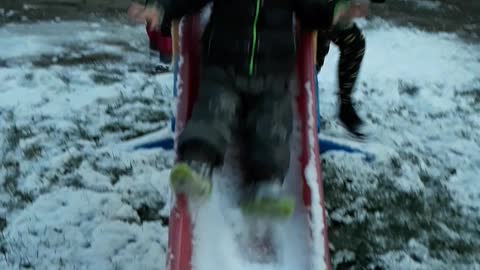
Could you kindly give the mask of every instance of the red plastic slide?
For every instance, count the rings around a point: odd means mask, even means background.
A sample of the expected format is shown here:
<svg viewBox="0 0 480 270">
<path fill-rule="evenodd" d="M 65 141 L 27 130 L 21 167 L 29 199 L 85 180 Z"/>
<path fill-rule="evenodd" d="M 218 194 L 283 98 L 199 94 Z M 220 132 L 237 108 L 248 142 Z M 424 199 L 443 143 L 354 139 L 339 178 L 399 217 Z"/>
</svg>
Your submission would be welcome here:
<svg viewBox="0 0 480 270">
<path fill-rule="evenodd" d="M 297 109 L 300 134 L 300 143 L 298 160 L 300 168 L 298 174 L 294 179 L 300 179 L 303 183 L 303 197 L 305 218 L 308 222 L 304 231 L 310 229 L 310 238 L 313 243 L 305 243 L 318 251 L 312 251 L 312 262 L 309 270 L 331 270 L 328 248 L 327 228 L 325 221 L 325 213 L 318 146 L 316 110 L 316 103 L 314 69 L 314 33 L 300 33 L 298 39 L 299 43 L 296 68 L 297 72 L 298 93 L 296 111 Z M 199 15 L 188 18 L 183 18 L 179 27 L 179 46 L 178 75 L 176 88 L 178 95 L 176 118 L 176 135 L 181 131 L 191 115 L 193 105 L 197 96 L 199 81 L 199 58 L 200 32 Z M 168 252 L 167 257 L 167 270 L 192 270 L 192 224 L 187 205 L 187 199 L 181 195 L 176 197 L 176 202 L 170 213 Z"/>
</svg>

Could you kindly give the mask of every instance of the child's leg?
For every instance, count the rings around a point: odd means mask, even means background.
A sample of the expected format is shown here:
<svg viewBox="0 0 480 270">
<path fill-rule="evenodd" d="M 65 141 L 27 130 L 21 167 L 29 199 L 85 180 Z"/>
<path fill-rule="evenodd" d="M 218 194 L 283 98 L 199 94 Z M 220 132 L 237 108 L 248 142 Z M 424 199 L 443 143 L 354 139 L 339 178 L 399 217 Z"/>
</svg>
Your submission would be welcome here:
<svg viewBox="0 0 480 270">
<path fill-rule="evenodd" d="M 189 196 L 201 197 L 205 197 L 209 195 L 211 190 L 211 174 L 214 167 L 223 163 L 224 156 L 226 149 L 232 138 L 232 131 L 237 122 L 237 118 L 241 100 L 232 83 L 231 76 L 224 70 L 220 68 L 205 68 L 202 74 L 202 78 L 200 84 L 200 89 L 198 98 L 194 106 L 191 118 L 186 125 L 178 139 L 177 151 L 179 156 L 179 162 L 172 170 L 170 178 L 172 187 L 176 193 L 183 193 Z"/>
<path fill-rule="evenodd" d="M 213 166 L 223 163 L 224 154 L 229 143 L 232 137 L 232 130 L 237 123 L 238 111 L 240 107 L 241 100 L 239 95 L 234 89 L 230 74 L 222 68 L 208 67 L 202 73 L 199 95 L 193 109 L 192 115 L 178 139 L 178 151 L 180 161 L 197 161 L 209 163 Z"/>
<path fill-rule="evenodd" d="M 158 47 L 156 35 L 156 31 L 150 31 L 149 29 L 150 27 L 147 23 L 146 27 L 146 31 L 149 39 L 149 46 L 151 50 L 158 51 Z"/>
<path fill-rule="evenodd" d="M 351 28 L 332 31 L 331 36 L 332 41 L 340 48 L 340 56 L 338 72 L 339 88 L 339 95 L 343 102 L 350 102 L 351 95 L 364 57 L 366 42 L 361 30 L 354 24 Z"/>
<path fill-rule="evenodd" d="M 159 34 L 158 41 L 158 48 L 160 55 L 160 61 L 165 64 L 171 64 L 172 60 L 172 38 Z"/>
<path fill-rule="evenodd" d="M 249 173 L 249 180 L 254 182 L 267 181 L 274 179 L 279 179 L 282 183 L 290 162 L 290 136 L 292 131 L 293 119 L 292 99 L 289 87 L 289 81 L 284 78 L 278 78 L 271 77 L 266 82 L 264 91 L 248 100 L 247 116 L 245 124 L 245 141 L 247 157 L 247 165 Z"/>
<path fill-rule="evenodd" d="M 345 128 L 356 136 L 361 138 L 365 136 L 359 130 L 363 123 L 363 121 L 358 115 L 353 105 L 352 98 L 353 91 L 365 53 L 365 39 L 360 29 L 354 24 L 351 28 L 332 31 L 331 35 L 332 41 L 340 48 L 340 57 L 338 71 L 338 79 L 339 85 L 338 94 L 340 107 L 339 110 L 339 117 Z"/>
<path fill-rule="evenodd" d="M 248 105 L 248 115 L 245 122 L 246 133 L 245 137 L 246 177 L 247 184 L 251 185 L 244 204 L 244 209 L 248 212 L 264 215 L 283 217 L 287 217 L 292 213 L 294 204 L 292 199 L 281 195 L 281 184 L 282 184 L 290 163 L 290 137 L 292 129 L 292 100 L 288 88 L 288 82 L 281 84 L 281 78 L 276 86 L 282 88 L 272 90 L 268 89 L 261 94 L 251 98 L 247 101 Z"/>
<path fill-rule="evenodd" d="M 245 137 L 246 155 L 246 165 L 248 169 L 247 180 L 255 182 L 264 181 L 275 179 L 283 180 L 289 165 L 290 159 L 290 150 L 289 141 L 292 128 L 292 115 L 291 98 L 287 91 L 282 93 L 277 93 L 269 91 L 249 100 L 249 112 L 246 121 L 246 133 Z"/>
</svg>

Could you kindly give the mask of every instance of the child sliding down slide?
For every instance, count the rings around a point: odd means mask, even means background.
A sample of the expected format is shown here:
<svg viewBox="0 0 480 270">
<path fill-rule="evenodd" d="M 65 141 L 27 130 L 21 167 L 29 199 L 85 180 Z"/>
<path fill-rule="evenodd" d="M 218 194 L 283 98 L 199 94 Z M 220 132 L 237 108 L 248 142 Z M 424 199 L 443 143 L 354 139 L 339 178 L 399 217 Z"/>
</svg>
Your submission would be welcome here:
<svg viewBox="0 0 480 270">
<path fill-rule="evenodd" d="M 173 20 L 196 13 L 207 4 L 213 2 L 211 17 L 202 38 L 200 86 L 198 98 L 194 106 L 192 115 L 176 142 L 179 161 L 172 170 L 170 181 L 175 193 L 183 193 L 190 197 L 209 197 L 212 187 L 212 172 L 222 165 L 227 147 L 232 142 L 233 134 L 240 134 L 242 141 L 242 164 L 244 181 L 247 186 L 241 208 L 248 214 L 285 218 L 290 216 L 294 209 L 294 200 L 281 193 L 281 187 L 289 165 L 290 157 L 289 143 L 293 121 L 292 96 L 289 89 L 289 84 L 293 74 L 296 53 L 294 33 L 294 15 L 304 30 L 310 31 L 331 29 L 337 23 L 352 19 L 360 15 L 356 10 L 363 6 L 355 1 L 309 0 L 248 0 L 238 1 L 216 0 L 158 0 L 155 6 L 149 6 L 135 16 L 143 18 L 154 28 L 159 26 L 165 13 Z"/>
</svg>

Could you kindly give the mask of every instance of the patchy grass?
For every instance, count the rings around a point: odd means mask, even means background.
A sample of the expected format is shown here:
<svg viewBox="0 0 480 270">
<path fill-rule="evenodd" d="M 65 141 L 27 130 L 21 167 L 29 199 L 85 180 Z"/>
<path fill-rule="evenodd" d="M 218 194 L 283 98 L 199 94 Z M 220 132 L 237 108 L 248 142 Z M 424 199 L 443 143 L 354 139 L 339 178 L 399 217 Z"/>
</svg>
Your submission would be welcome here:
<svg viewBox="0 0 480 270">
<path fill-rule="evenodd" d="M 406 94 L 410 96 L 415 96 L 419 93 L 420 89 L 421 88 L 413 83 L 406 82 L 404 81 L 400 81 L 399 84 L 399 88 L 398 90 L 400 94 Z"/>
<path fill-rule="evenodd" d="M 140 218 L 140 222 L 143 223 L 143 222 L 160 221 L 162 225 L 163 226 L 168 226 L 169 222 L 169 217 L 167 216 L 163 216 L 159 214 L 159 211 L 164 208 L 165 204 L 161 203 L 162 204 L 155 206 L 157 207 L 151 207 L 147 205 L 143 204 L 141 207 L 136 210 L 138 215 Z"/>
<path fill-rule="evenodd" d="M 134 46 L 129 42 L 123 40 L 109 39 L 105 39 L 100 41 L 101 43 L 106 45 L 115 46 L 121 48 L 122 50 L 123 51 L 127 53 L 138 52 L 145 52 L 141 48 Z"/>
<path fill-rule="evenodd" d="M 455 92 L 455 96 L 464 98 L 469 99 L 469 104 L 476 112 L 480 111 L 480 87 L 478 88 L 474 88 L 464 91 L 457 91 Z"/>
<path fill-rule="evenodd" d="M 111 180 L 111 184 L 114 185 L 119 181 L 122 176 L 133 176 L 133 164 L 125 164 L 119 158 L 112 155 L 108 153 L 103 153 L 98 156 L 91 162 L 92 168 L 96 171 L 108 176 Z"/>
<path fill-rule="evenodd" d="M 399 189 L 395 182 L 397 181 L 380 172 L 370 173 L 366 175 L 358 174 L 328 158 L 323 160 L 322 173 L 325 181 L 325 190 L 329 219 L 329 239 L 335 248 L 332 255 L 342 262 L 342 269 L 364 269 L 377 263 L 380 268 L 379 255 L 392 250 L 411 250 L 408 244 L 413 240 L 426 247 L 429 251 L 428 258 L 420 258 L 413 253 L 409 255 L 416 261 L 426 259 L 435 259 L 454 264 L 479 262 L 480 238 L 480 217 L 476 214 L 477 210 L 464 208 L 456 203 L 448 189 L 443 185 L 454 171 L 446 169 L 442 178 L 431 175 L 426 171 L 422 171 L 420 177 L 426 188 L 422 190 L 407 191 Z M 415 167 L 421 157 L 416 155 L 414 159 L 407 159 L 405 154 L 401 162 L 407 162 L 410 166 Z M 348 261 L 338 259 L 345 251 L 352 252 L 355 256 Z M 400 170 L 399 163 L 394 160 L 388 167 L 393 171 Z M 364 185 L 360 189 L 357 185 Z"/>
<path fill-rule="evenodd" d="M 41 157 L 42 153 L 42 146 L 38 144 L 32 144 L 23 149 L 23 153 L 26 159 L 29 160 L 36 160 Z"/>
<path fill-rule="evenodd" d="M 110 63 L 119 63 L 123 61 L 123 57 L 119 55 L 110 53 L 102 52 L 94 53 L 87 53 L 80 55 L 63 54 L 61 55 L 42 55 L 33 60 L 32 63 L 35 67 L 40 68 L 46 68 L 55 65 L 64 66 L 68 67 L 82 65 L 96 65 Z"/>
<path fill-rule="evenodd" d="M 114 74 L 112 74 L 108 72 L 96 72 L 95 74 L 91 75 L 92 81 L 99 85 L 109 85 L 123 81 L 123 79 L 124 79 L 122 75 Z"/>
</svg>

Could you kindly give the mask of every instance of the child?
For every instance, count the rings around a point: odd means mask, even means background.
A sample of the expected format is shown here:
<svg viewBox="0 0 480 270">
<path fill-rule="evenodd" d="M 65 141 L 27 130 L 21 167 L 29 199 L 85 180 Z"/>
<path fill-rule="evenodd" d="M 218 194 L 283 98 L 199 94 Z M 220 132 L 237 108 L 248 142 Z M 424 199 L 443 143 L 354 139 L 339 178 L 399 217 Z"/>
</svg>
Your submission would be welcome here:
<svg viewBox="0 0 480 270">
<path fill-rule="evenodd" d="M 343 23 L 339 23 L 331 29 L 318 32 L 317 39 L 317 51 L 316 55 L 317 69 L 319 73 L 324 63 L 324 60 L 329 50 L 330 42 L 336 43 L 340 50 L 340 57 L 338 69 L 338 79 L 339 87 L 338 92 L 339 114 L 339 119 L 345 128 L 356 137 L 361 139 L 366 136 L 360 131 L 363 121 L 358 115 L 353 105 L 351 97 L 363 59 L 365 51 L 365 39 L 361 31 L 356 24 L 350 21 Z M 364 9 L 359 16 L 366 16 L 368 11 L 368 0 L 364 0 Z M 369 0 L 374 3 L 384 3 L 386 0 Z"/>
<path fill-rule="evenodd" d="M 251 187 L 242 204 L 243 209 L 253 214 L 261 214 L 287 218 L 292 213 L 294 206 L 293 199 L 281 194 L 280 189 L 289 166 L 290 155 L 289 142 L 292 126 L 291 96 L 289 90 L 289 81 L 294 71 L 295 55 L 295 41 L 293 29 L 293 14 L 297 19 L 304 30 L 319 30 L 328 29 L 338 22 L 351 19 L 357 7 L 348 1 L 340 0 L 250 0 L 235 1 L 225 0 L 158 0 L 157 9 L 147 8 L 141 15 L 149 21 L 152 26 L 158 26 L 163 13 L 170 14 L 173 19 L 196 13 L 209 2 L 213 2 L 211 17 L 202 38 L 202 63 L 199 95 L 193 110 L 192 116 L 178 138 L 177 147 L 179 162 L 172 170 L 170 181 L 176 193 L 184 193 L 189 196 L 209 196 L 211 189 L 211 178 L 213 169 L 222 165 L 227 146 L 232 142 L 233 134 L 242 134 L 244 157 L 242 161 L 245 166 L 245 181 Z"/>
<path fill-rule="evenodd" d="M 331 40 L 340 48 L 340 58 L 338 66 L 338 79 L 339 87 L 338 91 L 339 115 L 339 119 L 345 128 L 351 133 L 358 138 L 364 138 L 364 134 L 359 131 L 364 122 L 358 115 L 353 105 L 351 97 L 353 90 L 362 62 L 365 51 L 365 39 L 360 29 L 354 24 L 350 27 L 318 32 L 317 39 L 317 72 L 320 72 L 325 58 L 328 53 Z"/>
<path fill-rule="evenodd" d="M 170 65 L 172 61 L 173 53 L 172 41 L 171 32 L 171 19 L 165 17 L 162 22 L 160 29 L 151 26 L 150 23 L 145 21 L 145 18 L 140 18 L 138 14 L 142 13 L 146 7 L 155 3 L 155 0 L 147 0 L 144 5 L 134 2 L 133 1 L 129 7 L 128 12 L 129 19 L 138 23 L 146 23 L 146 31 L 149 39 L 149 43 L 150 49 L 159 53 L 160 63 L 166 65 Z"/>
<path fill-rule="evenodd" d="M 162 31 L 156 30 L 149 30 L 150 27 L 147 23 L 146 28 L 147 34 L 149 38 L 150 44 L 150 49 L 154 50 L 159 52 L 160 58 L 160 62 L 166 65 L 170 65 L 172 61 L 172 39 L 170 33 L 171 21 L 166 21 L 169 23 L 162 23 Z"/>
</svg>

